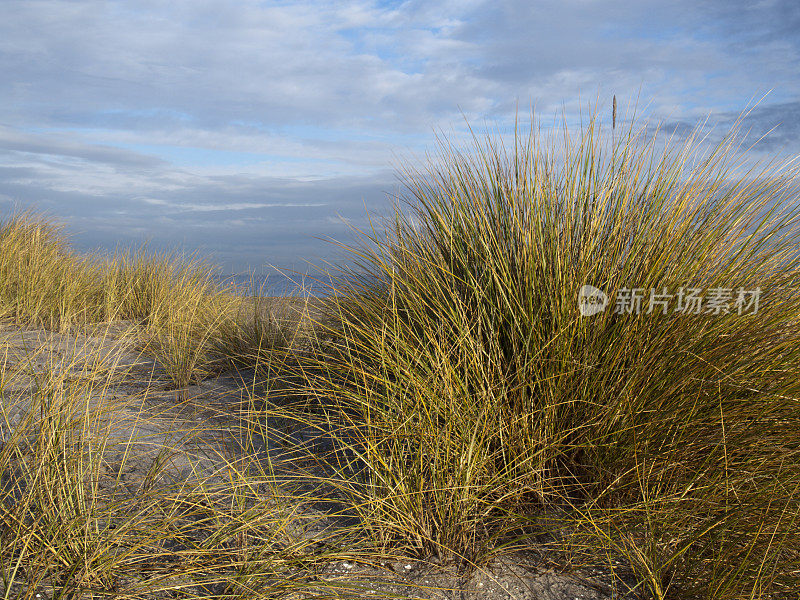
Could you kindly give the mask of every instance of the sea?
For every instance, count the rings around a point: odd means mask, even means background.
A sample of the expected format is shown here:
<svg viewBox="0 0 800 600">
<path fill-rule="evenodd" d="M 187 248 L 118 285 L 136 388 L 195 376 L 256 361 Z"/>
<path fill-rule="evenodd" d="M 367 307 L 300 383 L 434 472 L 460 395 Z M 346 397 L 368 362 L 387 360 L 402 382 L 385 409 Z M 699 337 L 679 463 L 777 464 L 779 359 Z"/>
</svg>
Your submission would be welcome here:
<svg viewBox="0 0 800 600">
<path fill-rule="evenodd" d="M 324 297 L 330 295 L 331 291 L 332 279 L 328 274 L 316 272 L 302 273 L 273 269 L 266 273 L 245 273 L 221 274 L 218 279 L 222 285 L 233 284 L 242 296 L 263 296 L 286 297 L 299 296 Z"/>
</svg>

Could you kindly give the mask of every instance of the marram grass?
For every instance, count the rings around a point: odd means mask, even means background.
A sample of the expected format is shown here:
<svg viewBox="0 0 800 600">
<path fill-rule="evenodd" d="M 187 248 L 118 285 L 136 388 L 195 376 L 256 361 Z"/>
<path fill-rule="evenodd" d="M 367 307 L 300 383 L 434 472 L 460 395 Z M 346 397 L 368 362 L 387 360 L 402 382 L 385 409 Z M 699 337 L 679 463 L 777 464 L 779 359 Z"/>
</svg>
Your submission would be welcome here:
<svg viewBox="0 0 800 600">
<path fill-rule="evenodd" d="M 313 541 L 295 533 L 302 516 L 297 514 L 298 501 L 279 490 L 263 464 L 219 458 L 217 472 L 177 481 L 167 470 L 168 458 L 179 450 L 153 442 L 136 446 L 149 446 L 156 459 L 134 480 L 124 477 L 142 457 L 115 430 L 108 418 L 125 403 L 115 395 L 115 378 L 124 376 L 130 366 L 120 364 L 114 352 L 101 353 L 88 362 L 77 347 L 54 360 L 41 349 L 33 350 L 21 361 L 11 360 L 4 340 L 0 345 L 2 368 L 0 415 L 0 595 L 1 599 L 76 598 L 205 598 L 246 599 L 308 597 L 336 597 L 343 586 L 318 580 L 320 566 L 343 557 L 329 549 L 312 548 Z M 185 442 L 202 433 L 195 424 L 193 431 L 173 431 L 175 439 Z M 247 413 L 242 426 L 242 438 L 255 423 L 256 414 Z M 20 391 L 20 382 L 33 376 L 37 384 L 32 392 Z M 44 361 L 44 369 L 31 366 Z"/>
<path fill-rule="evenodd" d="M 310 388 L 324 404 L 336 406 L 351 435 L 342 439 L 356 458 L 360 479 L 341 478 L 376 544 L 475 564 L 558 524 L 558 534 L 578 559 L 596 562 L 622 556 L 637 575 L 640 593 L 653 598 L 759 598 L 800 591 L 800 349 L 798 275 L 800 230 L 796 170 L 768 165 L 749 171 L 739 158 L 736 129 L 704 154 L 695 135 L 679 147 L 631 128 L 608 150 L 596 120 L 575 135 L 565 130 L 561 147 L 519 130 L 508 148 L 491 135 L 462 151 L 445 142 L 428 168 L 404 170 L 406 191 L 384 233 L 368 234 L 352 254 L 360 276 L 341 276 L 326 309 L 324 358 Z M 680 289 L 699 288 L 705 296 L 732 293 L 728 306 L 695 315 L 676 311 Z M 589 283 L 613 299 L 604 312 L 583 318 L 578 309 L 578 291 Z M 635 287 L 645 291 L 641 314 L 617 312 L 614 300 Z M 734 302 L 738 290 L 760 290 L 759 310 L 739 312 Z M 666 312 L 658 303 L 648 315 L 649 290 L 675 295 Z"/>
<path fill-rule="evenodd" d="M 272 314 L 276 309 L 265 299 L 252 309 L 235 290 L 221 285 L 215 277 L 217 270 L 201 260 L 176 254 L 158 254 L 142 249 L 121 251 L 110 257 L 77 253 L 70 249 L 59 229 L 48 220 L 31 212 L 21 212 L 0 223 L 0 316 L 26 326 L 39 326 L 63 332 L 89 324 L 124 320 L 136 323 L 142 331 L 140 341 L 147 351 L 156 357 L 177 388 L 182 389 L 222 370 L 233 362 L 253 364 L 265 358 L 266 352 L 259 353 L 260 344 L 267 350 L 279 351 L 287 345 L 289 334 Z"/>
<path fill-rule="evenodd" d="M 252 387 L 262 383 L 269 362 L 284 355 L 292 330 L 283 322 L 269 299 L 259 299 L 254 307 L 238 294 L 215 283 L 214 271 L 202 262 L 141 251 L 121 252 L 112 258 L 74 253 L 51 222 L 32 213 L 18 213 L 0 223 L 0 464 L 0 598 L 225 598 L 338 597 L 348 585 L 320 580 L 317 573 L 328 564 L 358 555 L 354 544 L 345 553 L 302 535 L 299 530 L 319 517 L 301 512 L 302 504 L 313 501 L 278 486 L 271 468 L 251 446 L 265 434 L 264 401 L 250 388 L 241 390 L 245 406 L 236 406 L 229 436 L 243 445 L 243 457 L 216 456 L 217 471 L 175 482 L 168 460 L 205 432 L 193 420 L 175 426 L 165 440 L 135 440 L 137 427 L 150 428 L 145 416 L 128 423 L 130 440 L 120 435 L 116 419 L 141 415 L 142 397 L 162 392 L 165 375 L 187 397 L 187 386 L 233 366 L 253 369 Z M 85 333 L 134 353 L 135 348 L 156 358 L 163 371 L 148 374 L 134 364 L 122 364 L 116 351 L 77 345 L 52 348 L 37 339 L 73 340 L 74 333 Z M 64 336 L 41 331 L 27 337 L 27 328 L 56 330 Z M 132 377 L 141 393 L 125 390 Z M 8 342 L 6 335 L 21 336 L 22 342 Z"/>
<path fill-rule="evenodd" d="M 313 414 L 292 416 L 330 430 L 347 452 L 337 454 L 321 484 L 337 486 L 359 519 L 348 539 L 368 538 L 372 552 L 436 557 L 470 567 L 515 549 L 539 549 L 555 559 L 630 570 L 642 598 L 794 598 L 800 590 L 800 390 L 797 185 L 793 168 L 746 169 L 737 159 L 736 130 L 704 155 L 692 138 L 684 146 L 665 145 L 632 128 L 606 152 L 599 126 L 594 122 L 574 136 L 565 130 L 563 147 L 519 131 L 508 146 L 489 136 L 462 151 L 443 141 L 440 154 L 428 168 L 404 170 L 406 193 L 385 233 L 371 235 L 354 254 L 363 276 L 340 278 L 308 346 L 287 361 L 297 334 L 262 306 L 249 313 L 234 295 L 215 284 L 212 270 L 203 262 L 139 251 L 109 258 L 73 253 L 51 223 L 30 213 L 13 216 L 0 226 L 0 314 L 8 321 L 63 331 L 116 320 L 129 321 L 142 350 L 153 354 L 179 389 L 229 368 L 253 370 L 291 388 L 274 390 L 277 396 L 317 400 Z M 100 361 L 73 380 L 47 369 L 21 422 L 4 421 L 8 435 L 0 451 L 0 475 L 42 480 L 43 486 L 0 488 L 0 571 L 6 596 L 32 597 L 44 585 L 63 594 L 94 593 L 132 598 L 171 592 L 196 597 L 288 596 L 314 587 L 315 570 L 342 553 L 322 553 L 301 539 L 286 541 L 293 499 L 281 511 L 256 491 L 273 483 L 271 469 L 257 473 L 230 463 L 229 486 L 143 487 L 135 504 L 119 505 L 97 485 L 106 437 L 91 434 L 101 417 L 79 407 L 110 390 L 112 367 Z M 647 308 L 649 292 L 677 294 L 678 290 L 761 290 L 758 311 L 688 314 Z M 262 406 L 277 415 L 282 408 L 257 395 L 254 380 L 241 439 L 252 439 L 266 427 Z M 588 283 L 612 298 L 605 310 L 584 318 L 578 310 L 578 291 Z M 13 408 L 16 369 L 3 360 L 0 377 L 4 416 Z M 641 314 L 618 314 L 615 300 L 634 288 L 644 291 Z"/>
</svg>

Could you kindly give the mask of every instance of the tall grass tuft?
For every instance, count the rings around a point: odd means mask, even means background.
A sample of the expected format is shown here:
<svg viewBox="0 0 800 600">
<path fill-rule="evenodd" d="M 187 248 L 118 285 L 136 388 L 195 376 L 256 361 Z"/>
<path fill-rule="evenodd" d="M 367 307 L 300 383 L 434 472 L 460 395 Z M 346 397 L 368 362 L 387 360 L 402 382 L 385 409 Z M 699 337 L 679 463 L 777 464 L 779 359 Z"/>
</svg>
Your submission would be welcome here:
<svg viewBox="0 0 800 600">
<path fill-rule="evenodd" d="M 182 389 L 237 362 L 261 363 L 288 343 L 279 322 L 263 315 L 268 299 L 261 299 L 257 317 L 236 290 L 219 284 L 216 269 L 202 260 L 173 253 L 159 254 L 143 248 L 118 252 L 112 257 L 77 253 L 70 248 L 60 229 L 47 219 L 31 212 L 21 212 L 0 223 L 0 318 L 8 318 L 19 324 L 43 327 L 63 332 L 87 324 L 123 320 L 132 321 L 140 327 L 144 347 L 156 357 L 176 387 Z M 259 352 L 252 344 L 265 346 Z"/>
<path fill-rule="evenodd" d="M 190 422 L 163 436 L 150 438 L 145 432 L 152 424 L 135 419 L 140 398 L 119 399 L 117 384 L 130 373 L 113 351 L 87 355 L 80 347 L 67 348 L 55 357 L 43 346 L 23 354 L 0 339 L 0 598 L 33 600 L 37 598 L 249 598 L 337 597 L 336 590 L 346 586 L 318 580 L 318 572 L 327 564 L 351 556 L 331 549 L 320 549 L 299 531 L 304 519 L 297 511 L 301 502 L 278 489 L 267 467 L 254 457 L 215 455 L 216 469 L 191 464 L 193 473 L 179 477 L 169 458 L 186 451 L 183 445 L 203 436 L 202 426 Z M 249 411 L 241 418 L 241 431 L 231 430 L 231 439 L 252 439 L 259 415 Z M 127 420 L 119 418 L 129 408 Z"/>
<path fill-rule="evenodd" d="M 370 234 L 353 252 L 360 276 L 341 276 L 327 308 L 327 334 L 333 338 L 310 388 L 358 434 L 342 437 L 356 458 L 361 478 L 342 481 L 379 546 L 424 555 L 434 554 L 474 564 L 554 521 L 587 560 L 622 556 L 637 576 L 641 593 L 654 598 L 755 598 L 800 589 L 800 460 L 800 350 L 798 276 L 800 230 L 796 170 L 769 164 L 749 169 L 740 157 L 736 127 L 716 146 L 704 150 L 697 132 L 681 145 L 632 126 L 608 148 L 595 118 L 575 136 L 564 127 L 562 145 L 517 130 L 509 147 L 489 134 L 464 151 L 442 140 L 439 156 L 426 167 L 404 169 L 406 190 L 384 234 Z M 605 292 L 610 300 L 604 312 L 584 317 L 579 313 L 578 291 L 587 283 Z M 707 299 L 699 314 L 675 310 L 693 287 Z M 761 291 L 757 310 L 737 303 L 738 291 Z M 632 289 L 643 296 L 640 313 L 623 309 Z M 667 305 L 650 302 L 650 291 L 673 295 Z"/>
<path fill-rule="evenodd" d="M 27 212 L 17 214 L 4 223 L 0 224 L 0 315 L 12 318 L 17 322 L 41 325 L 54 329 L 63 330 L 80 321 L 102 319 L 102 300 L 97 280 L 95 260 L 78 260 L 65 243 L 58 228 L 42 217 Z"/>
</svg>

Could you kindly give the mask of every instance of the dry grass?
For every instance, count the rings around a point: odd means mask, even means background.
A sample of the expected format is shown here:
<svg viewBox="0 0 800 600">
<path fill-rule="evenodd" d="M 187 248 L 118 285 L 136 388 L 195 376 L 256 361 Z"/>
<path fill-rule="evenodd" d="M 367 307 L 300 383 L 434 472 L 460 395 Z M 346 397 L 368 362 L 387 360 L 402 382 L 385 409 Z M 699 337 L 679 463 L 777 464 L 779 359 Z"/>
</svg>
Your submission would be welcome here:
<svg viewBox="0 0 800 600">
<path fill-rule="evenodd" d="M 78 353 L 62 355 L 56 360 L 35 348 L 21 360 L 11 358 L 4 344 L 0 420 L 0 598 L 280 598 L 303 592 L 322 597 L 336 595 L 337 585 L 320 582 L 315 574 L 321 566 L 342 557 L 300 534 L 299 525 L 310 518 L 298 512 L 301 503 L 276 485 L 268 466 L 252 459 L 217 456 L 218 468 L 177 479 L 169 461 L 179 450 L 169 442 L 142 444 L 113 432 L 120 427 L 113 418 L 123 407 L 113 390 L 128 369 L 110 353 L 87 357 Z M 257 427 L 258 416 L 252 408 L 240 420 L 243 440 Z M 171 431 L 171 438 L 186 444 L 203 430 Z M 142 447 L 147 447 L 150 460 L 143 462 Z M 128 425 L 133 437 L 138 421 Z M 32 390 L 21 383 L 34 381 Z"/>
<path fill-rule="evenodd" d="M 127 319 L 139 350 L 156 358 L 178 390 L 227 370 L 248 371 L 250 407 L 240 421 L 239 440 L 266 437 L 267 414 L 318 428 L 344 450 L 319 461 L 322 487 L 335 488 L 358 523 L 345 528 L 352 554 L 362 541 L 372 554 L 441 558 L 469 569 L 518 548 L 543 549 L 569 564 L 600 564 L 632 573 L 637 594 L 654 599 L 795 597 L 800 587 L 800 409 L 800 351 L 798 277 L 800 222 L 794 170 L 737 171 L 735 130 L 714 150 L 700 157 L 693 143 L 665 148 L 633 127 L 606 151 L 594 121 L 575 138 L 565 131 L 563 148 L 518 131 L 509 149 L 490 136 L 464 151 L 442 142 L 440 156 L 427 168 L 403 172 L 408 189 L 385 234 L 372 233 L 353 251 L 359 277 L 340 277 L 311 330 L 287 311 L 263 299 L 246 299 L 215 283 L 213 268 L 190 258 L 128 251 L 109 259 L 75 254 L 47 221 L 27 213 L 14 216 L 0 227 L 0 314 L 7 321 L 62 331 Z M 109 357 L 49 365 L 38 372 L 10 363 L 6 352 L 0 379 L 3 444 L 0 450 L 0 569 L 5 597 L 32 597 L 44 588 L 57 597 L 280 597 L 295 593 L 336 594 L 336 590 L 316 579 L 320 566 L 343 556 L 292 533 L 299 504 L 331 499 L 285 495 L 269 463 L 227 461 L 215 475 L 169 484 L 166 469 L 174 447 L 164 444 L 133 495 L 122 493 L 120 466 L 107 458 L 118 443 L 104 426 L 121 368 Z M 580 317 L 576 296 L 585 283 L 614 296 L 628 288 L 762 289 L 756 314 L 616 313 L 612 307 L 592 317 Z M 20 376 L 37 380 L 32 392 L 15 392 Z M 33 348 L 28 365 L 42 363 Z"/>
<path fill-rule="evenodd" d="M 665 148 L 632 127 L 607 154 L 595 120 L 574 139 L 565 129 L 561 161 L 556 146 L 518 131 L 509 149 L 490 136 L 465 152 L 442 142 L 440 155 L 425 169 L 404 172 L 407 190 L 384 234 L 369 234 L 354 252 L 361 276 L 340 278 L 325 319 L 329 343 L 309 388 L 324 403 L 333 404 L 344 429 L 363 433 L 342 439 L 359 461 L 361 478 L 342 476 L 342 488 L 349 493 L 377 546 L 481 565 L 496 551 L 527 544 L 525 535 L 557 533 L 576 560 L 609 563 L 623 557 L 639 579 L 638 592 L 653 598 L 759 598 L 800 591 L 800 500 L 796 493 L 800 482 L 800 338 L 796 325 L 800 304 L 797 292 L 800 232 L 795 171 L 767 167 L 747 172 L 738 167 L 735 129 L 718 147 L 699 157 L 695 140 Z M 695 315 L 657 310 L 640 314 L 616 314 L 612 299 L 627 288 L 676 292 L 682 287 L 762 290 L 757 314 L 724 313 Z M 613 305 L 599 315 L 581 318 L 576 300 L 583 284 L 598 286 L 611 296 Z"/>
<path fill-rule="evenodd" d="M 128 320 L 136 322 L 141 328 L 141 341 L 147 351 L 157 358 L 179 390 L 218 372 L 231 362 L 253 362 L 255 357 L 263 358 L 273 350 L 285 349 L 292 334 L 274 314 L 279 311 L 266 298 L 259 301 L 263 304 L 253 311 L 237 289 L 221 286 L 215 278 L 216 270 L 204 262 L 176 254 L 157 255 L 143 250 L 121 252 L 110 258 L 74 253 L 68 246 L 58 229 L 45 219 L 31 213 L 19 213 L 0 225 L 0 314 L 16 323 L 62 331 L 92 323 Z"/>
<path fill-rule="evenodd" d="M 113 417 L 125 408 L 115 388 L 130 369 L 111 354 L 87 355 L 83 348 L 49 354 L 44 344 L 25 347 L 25 357 L 12 356 L 5 340 L 0 351 L 0 588 L 1 598 L 104 598 L 255 598 L 288 596 L 304 591 L 324 598 L 342 587 L 319 581 L 316 571 L 339 556 L 296 533 L 305 518 L 298 510 L 304 500 L 290 496 L 276 484 L 270 465 L 255 459 L 257 453 L 244 451 L 241 458 L 218 456 L 219 467 L 213 474 L 198 471 L 192 479 L 176 481 L 168 466 L 181 447 L 203 433 L 203 427 L 171 432 L 170 440 L 149 442 L 146 465 L 141 448 L 114 434 Z M 160 256 L 141 251 L 122 253 L 110 259 L 74 253 L 49 221 L 30 213 L 20 213 L 0 225 L 0 316 L 25 328 L 43 327 L 58 332 L 92 331 L 93 336 L 111 335 L 104 330 L 121 320 L 130 323 L 124 338 L 114 340 L 155 358 L 178 391 L 234 365 L 254 367 L 285 350 L 291 339 L 292 327 L 275 319 L 273 307 L 263 301 L 256 312 L 236 293 L 215 283 L 214 270 L 201 262 L 176 256 Z M 248 410 L 238 416 L 238 431 L 229 431 L 231 438 L 252 441 L 263 431 L 262 400 L 251 396 Z M 134 490 L 122 476 L 138 472 Z M 139 422 L 126 425 L 134 432 Z"/>
</svg>

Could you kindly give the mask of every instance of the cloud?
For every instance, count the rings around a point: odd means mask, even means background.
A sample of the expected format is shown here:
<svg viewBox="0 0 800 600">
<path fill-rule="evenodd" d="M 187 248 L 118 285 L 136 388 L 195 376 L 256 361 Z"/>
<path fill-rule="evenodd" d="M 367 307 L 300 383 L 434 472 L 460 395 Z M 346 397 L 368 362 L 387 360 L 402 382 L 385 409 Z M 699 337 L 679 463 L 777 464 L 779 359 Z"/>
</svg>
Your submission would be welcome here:
<svg viewBox="0 0 800 600">
<path fill-rule="evenodd" d="M 800 155 L 800 101 L 762 105 L 759 103 L 738 112 L 726 111 L 710 113 L 702 123 L 702 127 L 695 121 L 682 119 L 667 121 L 661 124 L 661 130 L 668 135 L 673 134 L 679 138 L 688 138 L 693 135 L 698 136 L 699 130 L 710 145 L 719 143 L 735 129 L 737 145 L 747 154 L 744 158 L 752 162 L 773 156 L 783 157 L 787 160 Z"/>
<path fill-rule="evenodd" d="M 42 167 L 31 170 L 0 170 L 0 196 L 4 212 L 31 207 L 66 224 L 76 246 L 85 251 L 132 247 L 147 243 L 151 249 L 192 251 L 197 250 L 227 271 L 244 272 L 251 266 L 270 264 L 293 268 L 308 260 L 318 262 L 333 257 L 338 251 L 328 238 L 346 242 L 354 239 L 351 227 L 368 228 L 366 209 L 378 215 L 389 210 L 388 194 L 394 186 L 390 172 L 376 177 L 342 177 L 303 182 L 296 180 L 267 177 L 231 178 L 194 177 L 183 185 L 156 186 L 152 181 L 132 179 L 128 191 L 116 190 L 111 196 L 103 190 L 96 193 L 66 188 L 58 178 L 54 181 L 43 176 Z M 169 182 L 171 174 L 167 172 L 156 180 Z"/>
<path fill-rule="evenodd" d="M 587 101 L 599 90 L 616 90 L 619 96 L 634 96 L 641 85 L 663 108 L 674 104 L 707 111 L 723 94 L 740 103 L 765 89 L 765 68 L 776 79 L 790 74 L 797 61 L 797 3 L 787 2 L 744 3 L 635 0 L 614 3 L 579 0 L 472 2 L 406 2 L 395 8 L 364 2 L 337 3 L 305 2 L 278 4 L 244 1 L 234 10 L 223 0 L 177 0 L 173 3 L 69 2 L 38 0 L 6 0 L 0 67 L 12 83 L 4 107 L 29 123 L 130 129 L 159 132 L 190 128 L 204 131 L 252 129 L 253 123 L 274 130 L 296 126 L 376 132 L 414 133 L 459 120 L 461 110 L 469 115 L 502 117 L 518 100 L 552 109 L 582 93 Z"/>
<path fill-rule="evenodd" d="M 622 117 L 636 112 L 686 132 L 709 113 L 720 129 L 731 125 L 740 111 L 770 92 L 742 123 L 755 136 L 781 124 L 761 145 L 762 151 L 800 152 L 800 5 L 793 0 L 617 0 L 501 0 L 372 2 L 367 0 L 281 2 L 205 0 L 144 1 L 48 0 L 4 0 L 0 32 L 0 198 L 45 209 L 67 220 L 82 247 L 109 247 L 150 237 L 157 243 L 183 242 L 212 251 L 230 266 L 263 259 L 292 262 L 303 256 L 327 256 L 328 248 L 314 237 L 348 236 L 339 216 L 366 227 L 364 207 L 384 210 L 397 184 L 391 172 L 402 156 L 419 157 L 435 143 L 432 132 L 441 130 L 458 143 L 469 138 L 465 120 L 480 131 L 484 124 L 509 128 L 518 108 L 524 116 L 533 104 L 546 127 L 562 109 L 567 122 L 574 125 L 596 99 L 603 108 L 615 93 Z"/>
<path fill-rule="evenodd" d="M 145 203 L 161 207 L 166 207 L 177 212 L 221 212 L 251 210 L 266 208 L 312 207 L 319 207 L 327 205 L 323 202 L 317 203 L 244 203 L 210 204 L 185 203 L 179 204 L 171 204 L 165 200 L 150 198 L 142 198 L 141 201 Z M 236 221 L 236 223 L 244 223 L 241 221 Z"/>
<path fill-rule="evenodd" d="M 103 163 L 121 167 L 151 168 L 163 165 L 163 161 L 157 158 L 129 151 L 112 146 L 97 144 L 91 145 L 78 143 L 70 136 L 64 133 L 44 135 L 20 131 L 0 125 L 0 149 L 9 152 L 44 155 L 63 158 Z"/>
</svg>

